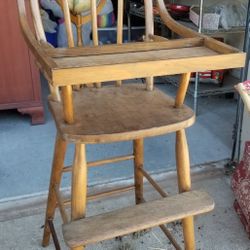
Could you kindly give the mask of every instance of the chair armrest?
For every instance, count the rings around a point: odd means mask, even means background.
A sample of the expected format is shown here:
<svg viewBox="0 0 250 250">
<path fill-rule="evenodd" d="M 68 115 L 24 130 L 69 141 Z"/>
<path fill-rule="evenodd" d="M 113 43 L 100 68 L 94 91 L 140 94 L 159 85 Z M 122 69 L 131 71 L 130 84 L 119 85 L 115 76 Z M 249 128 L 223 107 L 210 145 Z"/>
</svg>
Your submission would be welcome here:
<svg viewBox="0 0 250 250">
<path fill-rule="evenodd" d="M 159 11 L 160 16 L 165 25 L 171 30 L 182 37 L 186 38 L 197 37 L 202 36 L 202 35 L 195 31 L 182 25 L 174 20 L 170 15 L 166 8 L 164 1 L 165 0 L 157 0 Z"/>
<path fill-rule="evenodd" d="M 192 38 L 197 37 L 204 38 L 205 42 L 205 45 L 213 50 L 223 54 L 232 53 L 238 53 L 241 51 L 229 45 L 215 39 L 207 36 L 203 34 L 197 32 L 191 29 L 184 26 L 176 21 L 172 18 L 167 10 L 165 5 L 164 0 L 157 0 L 160 16 L 165 25 L 171 30 L 177 34 L 184 38 Z"/>
<path fill-rule="evenodd" d="M 56 64 L 46 55 L 41 44 L 35 37 L 28 23 L 27 16 L 25 8 L 25 4 L 24 0 L 18 0 L 19 19 L 21 30 L 27 43 L 29 48 L 32 52 L 33 54 L 36 58 L 39 63 L 39 67 L 45 74 L 45 76 L 51 77 L 52 73 L 51 72 L 51 68 L 55 68 Z"/>
</svg>

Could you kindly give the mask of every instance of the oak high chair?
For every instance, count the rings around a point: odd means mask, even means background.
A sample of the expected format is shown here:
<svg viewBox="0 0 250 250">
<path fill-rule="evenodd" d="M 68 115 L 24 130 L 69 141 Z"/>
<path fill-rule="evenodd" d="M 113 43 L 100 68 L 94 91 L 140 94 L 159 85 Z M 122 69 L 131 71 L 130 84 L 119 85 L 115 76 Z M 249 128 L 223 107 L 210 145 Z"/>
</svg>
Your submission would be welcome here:
<svg viewBox="0 0 250 250">
<path fill-rule="evenodd" d="M 214 202 L 209 195 L 201 191 L 191 191 L 190 168 L 188 146 L 185 133 L 185 129 L 193 124 L 195 119 L 193 111 L 183 104 L 190 79 L 190 72 L 218 69 L 244 67 L 245 54 L 230 46 L 195 32 L 182 26 L 171 18 L 167 11 L 163 0 L 157 0 L 161 18 L 168 28 L 179 35 L 180 39 L 170 40 L 154 35 L 153 14 L 152 0 L 145 0 L 146 33 L 144 42 L 126 44 L 122 44 L 123 0 L 118 0 L 117 45 L 98 46 L 97 14 L 100 8 L 96 4 L 96 0 L 91 0 L 91 16 L 94 47 L 82 47 L 81 31 L 78 32 L 78 47 L 74 47 L 74 41 L 72 33 L 71 20 L 75 23 L 78 29 L 86 20 L 72 8 L 70 12 L 67 0 L 58 1 L 63 9 L 67 31 L 69 48 L 54 48 L 49 45 L 46 40 L 39 12 L 38 0 L 30 0 L 36 34 L 36 39 L 29 26 L 27 20 L 24 0 L 18 0 L 21 27 L 27 43 L 34 55 L 41 71 L 48 80 L 51 92 L 49 99 L 49 105 L 57 127 L 57 132 L 48 199 L 43 241 L 43 246 L 48 246 L 51 232 L 57 249 L 59 245 L 53 225 L 53 219 L 56 207 L 59 207 L 63 222 L 63 233 L 65 242 L 71 249 L 78 250 L 89 244 L 153 227 L 159 226 L 177 249 L 181 249 L 180 245 L 176 242 L 164 224 L 177 220 L 182 220 L 185 249 L 191 250 L 195 249 L 193 216 L 213 210 Z M 176 132 L 176 157 L 179 194 L 169 197 L 143 168 L 143 141 L 145 137 L 149 137 Z M 125 160 L 134 160 L 134 185 L 88 196 L 87 191 L 87 168 Z M 130 190 L 135 189 L 135 206 L 114 211 L 96 216 L 85 218 L 87 200 Z M 104 143 L 122 141 L 133 140 L 134 150 L 133 154 L 92 162 L 86 162 L 85 144 Z M 153 87 L 153 77 L 173 74 L 182 74 L 175 100 Z M 71 207 L 71 215 L 70 220 L 65 210 L 65 203 L 59 190 L 61 178 L 64 172 L 72 172 L 71 195 L 70 201 Z M 143 182 L 144 176 L 163 198 L 149 202 L 145 202 L 143 194 Z M 68 143 L 75 143 L 75 153 L 73 165 L 65 168 L 64 161 L 66 149 Z M 80 88 L 79 85 L 105 82 L 116 81 L 116 86 L 104 86 L 100 88 Z M 121 80 L 137 78 L 142 76 L 147 79 L 146 84 L 122 84 Z M 72 92 L 72 86 L 77 86 L 78 91 Z"/>
</svg>

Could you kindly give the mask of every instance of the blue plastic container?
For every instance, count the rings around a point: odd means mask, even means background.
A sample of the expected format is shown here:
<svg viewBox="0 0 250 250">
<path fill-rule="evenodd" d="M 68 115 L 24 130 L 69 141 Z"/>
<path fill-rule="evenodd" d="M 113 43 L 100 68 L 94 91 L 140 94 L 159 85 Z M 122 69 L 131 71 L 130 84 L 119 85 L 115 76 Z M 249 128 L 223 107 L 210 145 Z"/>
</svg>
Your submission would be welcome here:
<svg viewBox="0 0 250 250">
<path fill-rule="evenodd" d="M 55 47 L 57 47 L 57 30 L 55 33 L 51 33 L 45 32 L 46 37 L 47 41 Z"/>
</svg>

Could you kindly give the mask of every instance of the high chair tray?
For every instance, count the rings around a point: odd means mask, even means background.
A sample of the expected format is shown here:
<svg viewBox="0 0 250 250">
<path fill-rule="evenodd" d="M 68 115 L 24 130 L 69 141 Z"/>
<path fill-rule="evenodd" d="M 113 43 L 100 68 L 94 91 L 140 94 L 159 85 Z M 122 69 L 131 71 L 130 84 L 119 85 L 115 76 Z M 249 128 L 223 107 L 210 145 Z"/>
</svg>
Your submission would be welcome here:
<svg viewBox="0 0 250 250">
<path fill-rule="evenodd" d="M 225 69 L 242 67 L 245 62 L 245 54 L 235 49 L 209 38 L 202 38 L 198 37 L 156 42 L 148 42 L 134 43 L 119 45 L 107 45 L 98 47 L 80 48 L 50 48 L 46 46 L 40 48 L 42 53 L 38 55 L 38 60 L 46 74 L 52 82 L 54 86 L 60 86 L 87 83 L 117 80 L 130 79 L 138 77 L 161 76 L 200 71 L 220 69 Z"/>
<path fill-rule="evenodd" d="M 173 40 L 167 40 L 161 37 L 152 35 L 151 41 L 125 44 L 87 47 L 65 48 L 54 48 L 44 41 L 38 41 L 35 37 L 28 24 L 25 9 L 24 2 L 19 0 L 19 10 L 21 27 L 26 41 L 36 58 L 41 70 L 53 86 L 60 86 L 109 81 L 114 80 L 132 79 L 138 77 L 145 77 L 169 75 L 210 70 L 236 68 L 243 67 L 245 63 L 245 53 L 212 38 L 202 35 L 183 26 L 173 20 L 170 16 L 165 8 L 163 1 L 158 1 L 159 5 L 160 15 L 167 27 L 182 38 Z"/>
<path fill-rule="evenodd" d="M 124 140 L 132 140 L 138 138 L 160 135 L 176 131 L 189 127 L 194 123 L 195 119 L 193 111 L 185 105 L 177 109 L 173 108 L 175 104 L 175 100 L 156 88 L 154 91 L 146 91 L 144 84 L 134 83 L 136 84 L 125 84 L 120 87 L 110 86 L 106 86 L 102 88 L 83 88 L 79 91 L 74 91 L 74 104 L 76 116 L 74 124 L 66 124 L 63 117 L 63 106 L 61 102 L 49 101 L 49 106 L 57 127 L 59 133 L 65 140 L 73 142 L 79 141 L 83 143 L 103 143 Z"/>
</svg>

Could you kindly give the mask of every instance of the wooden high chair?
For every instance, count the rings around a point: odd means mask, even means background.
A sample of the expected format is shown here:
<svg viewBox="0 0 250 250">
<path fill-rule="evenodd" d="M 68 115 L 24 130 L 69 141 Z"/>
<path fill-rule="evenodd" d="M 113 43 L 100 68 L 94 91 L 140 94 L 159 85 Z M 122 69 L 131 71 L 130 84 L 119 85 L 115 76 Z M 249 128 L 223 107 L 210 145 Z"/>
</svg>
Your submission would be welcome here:
<svg viewBox="0 0 250 250">
<path fill-rule="evenodd" d="M 191 191 L 190 168 L 188 146 L 185 133 L 185 129 L 193 124 L 195 119 L 193 111 L 183 104 L 190 79 L 190 72 L 219 69 L 244 67 L 245 54 L 230 46 L 186 28 L 172 19 L 167 11 L 163 0 L 157 0 L 161 18 L 168 28 L 178 34 L 182 38 L 168 41 L 164 38 L 154 35 L 153 14 L 152 0 L 145 0 L 146 33 L 144 42 L 126 44 L 122 44 L 123 0 L 118 0 L 117 41 L 115 45 L 98 46 L 97 14 L 98 10 L 95 0 L 91 0 L 91 17 L 94 43 L 94 47 L 82 47 L 81 37 L 78 38 L 78 47 L 74 47 L 74 41 L 72 33 L 71 20 L 78 20 L 78 26 L 84 22 L 78 13 L 70 12 L 67 0 L 59 1 L 63 9 L 68 37 L 69 48 L 53 48 L 46 40 L 39 12 L 38 0 L 30 0 L 36 34 L 36 39 L 29 27 L 26 16 L 24 0 L 18 0 L 21 27 L 27 43 L 36 58 L 38 66 L 48 81 L 50 88 L 49 105 L 57 127 L 57 133 L 48 198 L 43 241 L 43 246 L 47 246 L 52 232 L 56 248 L 60 249 L 53 225 L 53 220 L 56 207 L 58 207 L 63 219 L 63 233 L 66 244 L 72 249 L 78 250 L 89 244 L 153 227 L 159 226 L 177 249 L 181 249 L 180 245 L 175 241 L 164 224 L 177 220 L 182 220 L 185 249 L 191 250 L 195 249 L 193 216 L 210 211 L 214 206 L 213 201 L 209 195 L 201 191 Z M 169 133 L 176 133 L 176 160 L 178 183 L 180 194 L 169 197 L 150 176 L 143 167 L 143 140 L 147 137 L 162 135 Z M 125 160 L 134 160 L 134 185 L 88 196 L 87 191 L 87 168 Z M 136 206 L 122 209 L 96 216 L 85 218 L 86 206 L 87 199 L 92 199 L 135 189 Z M 117 142 L 118 141 L 133 140 L 134 150 L 133 154 L 92 162 L 87 162 L 85 148 L 86 144 Z M 175 100 L 153 87 L 153 77 L 173 74 L 182 74 Z M 72 172 L 71 195 L 70 201 L 71 207 L 71 216 L 69 219 L 65 209 L 65 203 L 59 190 L 61 178 L 64 172 Z M 145 202 L 143 194 L 143 178 L 148 180 L 163 198 L 149 202 Z M 65 168 L 64 161 L 66 149 L 68 143 L 75 143 L 75 153 L 73 165 Z M 88 84 L 105 82 L 116 81 L 116 86 L 104 86 L 100 88 L 80 88 L 72 93 L 72 87 L 83 83 Z M 146 84 L 121 84 L 122 80 L 143 77 L 147 79 Z"/>
</svg>

